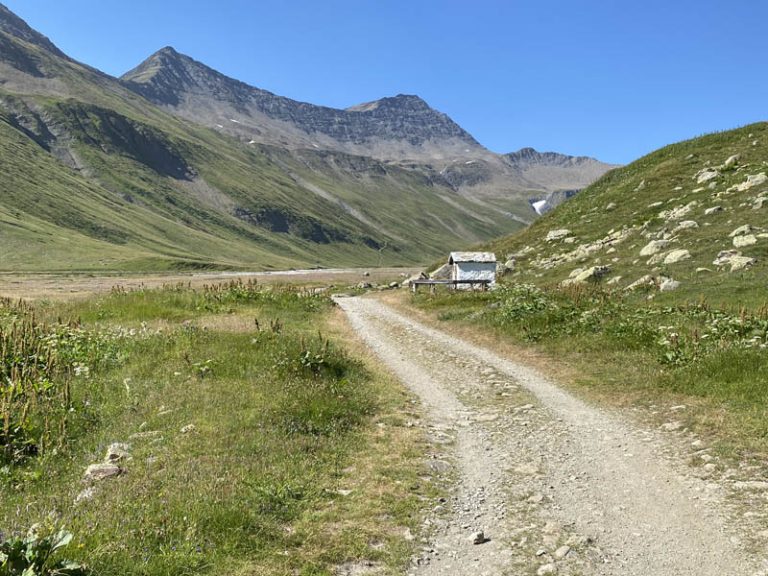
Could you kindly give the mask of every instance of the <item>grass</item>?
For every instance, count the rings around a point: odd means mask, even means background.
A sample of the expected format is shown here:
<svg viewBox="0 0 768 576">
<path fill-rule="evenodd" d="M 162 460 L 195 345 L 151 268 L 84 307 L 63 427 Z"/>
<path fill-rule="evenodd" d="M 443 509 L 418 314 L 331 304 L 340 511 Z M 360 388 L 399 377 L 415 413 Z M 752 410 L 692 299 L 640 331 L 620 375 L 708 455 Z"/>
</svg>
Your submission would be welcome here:
<svg viewBox="0 0 768 576">
<path fill-rule="evenodd" d="M 54 445 L 6 462 L 0 469 L 0 526 L 5 534 L 22 532 L 38 521 L 74 532 L 75 540 L 66 550 L 67 558 L 87 564 L 97 574 L 274 574 L 331 575 L 336 565 L 361 560 L 379 562 L 391 574 L 403 569 L 412 546 L 402 538 L 406 527 L 417 532 L 423 499 L 436 489 L 420 478 L 421 468 L 411 462 L 422 451 L 420 434 L 405 426 L 410 404 L 407 395 L 356 349 L 339 344 L 349 334 L 329 299 L 293 289 L 234 283 L 198 290 L 176 287 L 156 290 L 122 291 L 87 300 L 38 307 L 37 318 L 55 324 L 58 318 L 80 318 L 78 328 L 92 340 L 108 342 L 109 355 L 86 350 L 78 357 L 79 369 L 66 380 L 71 389 L 70 424 Z M 108 445 L 127 442 L 130 458 L 118 461 L 125 473 L 94 484 L 92 498 L 72 504 L 86 486 L 81 480 L 86 466 L 103 460 Z M 27 314 L 5 301 L 7 314 Z M 36 404 L 30 410 L 31 420 L 41 417 Z"/>
</svg>

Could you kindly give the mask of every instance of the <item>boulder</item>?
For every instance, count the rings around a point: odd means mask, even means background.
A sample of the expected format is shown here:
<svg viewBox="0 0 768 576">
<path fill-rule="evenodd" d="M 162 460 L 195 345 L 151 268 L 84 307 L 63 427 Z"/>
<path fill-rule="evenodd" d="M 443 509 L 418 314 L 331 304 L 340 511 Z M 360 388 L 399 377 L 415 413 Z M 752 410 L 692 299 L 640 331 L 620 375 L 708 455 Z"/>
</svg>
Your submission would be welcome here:
<svg viewBox="0 0 768 576">
<path fill-rule="evenodd" d="M 552 230 L 548 232 L 545 238 L 546 241 L 549 242 L 560 240 L 570 235 L 570 230 L 566 229 L 555 229 L 557 230 Z"/>
<path fill-rule="evenodd" d="M 745 191 L 757 186 L 764 184 L 768 181 L 768 176 L 764 173 L 760 173 L 755 175 L 749 175 L 743 183 L 733 186 L 728 189 L 734 191 L 741 192 Z"/>
<path fill-rule="evenodd" d="M 657 215 L 666 221 L 673 221 L 681 219 L 688 214 L 698 205 L 698 201 L 692 201 L 685 205 L 681 205 L 671 209 L 662 211 Z"/>
<path fill-rule="evenodd" d="M 670 240 L 653 240 L 640 250 L 640 256 L 651 256 L 663 250 L 670 244 Z"/>
<path fill-rule="evenodd" d="M 674 291 L 680 286 L 680 282 L 667 277 L 661 277 L 659 283 L 659 290 L 662 292 Z"/>
<path fill-rule="evenodd" d="M 689 251 L 684 249 L 677 249 L 679 250 L 674 250 L 668 253 L 664 259 L 663 264 L 674 264 L 688 259 L 692 256 Z"/>
<path fill-rule="evenodd" d="M 735 155 L 731 156 L 724 162 L 723 167 L 727 169 L 731 168 L 736 166 L 740 158 L 740 157 L 739 153 Z"/>
<path fill-rule="evenodd" d="M 753 265 L 758 261 L 754 258 L 745 256 L 744 257 L 740 251 L 732 250 L 726 250 L 718 253 L 717 258 L 712 262 L 716 266 L 723 266 L 730 265 L 730 271 L 733 272 L 739 271 Z"/>
<path fill-rule="evenodd" d="M 734 272 L 743 270 L 755 264 L 758 261 L 754 258 L 745 256 L 736 256 L 730 260 L 731 267 L 730 271 Z"/>
<path fill-rule="evenodd" d="M 581 272 L 572 278 L 576 282 L 598 281 L 610 272 L 610 266 L 593 266 Z"/>
<path fill-rule="evenodd" d="M 718 170 L 711 168 L 704 168 L 694 176 L 698 185 L 712 180 L 720 176 L 720 172 Z"/>
<path fill-rule="evenodd" d="M 716 206 L 705 209 L 704 214 L 705 215 L 710 215 L 714 214 L 723 210 L 722 206 L 717 205 L 719 206 Z"/>
<path fill-rule="evenodd" d="M 757 236 L 750 234 L 744 235 L 737 236 L 733 238 L 733 243 L 734 247 L 739 248 L 745 247 L 753 245 L 757 243 Z"/>
<path fill-rule="evenodd" d="M 625 289 L 627 291 L 631 291 L 643 286 L 654 285 L 654 281 L 652 275 L 644 275 L 644 276 L 635 281 L 628 285 Z"/>
<path fill-rule="evenodd" d="M 678 224 L 673 231 L 674 234 L 682 230 L 698 228 L 698 223 L 692 220 L 686 220 L 678 223 Z"/>
<path fill-rule="evenodd" d="M 733 238 L 738 236 L 745 235 L 749 234 L 752 230 L 751 224 L 746 224 L 741 226 L 740 226 L 734 230 L 729 234 L 729 237 Z"/>
<path fill-rule="evenodd" d="M 121 443 L 113 443 L 107 449 L 104 462 L 109 463 L 113 463 L 131 459 L 130 452 L 131 447 L 129 444 Z"/>
<path fill-rule="evenodd" d="M 93 464 L 87 467 L 84 477 L 84 481 L 97 481 L 120 475 L 123 470 L 118 465 L 111 463 L 103 463 L 99 464 Z"/>
</svg>

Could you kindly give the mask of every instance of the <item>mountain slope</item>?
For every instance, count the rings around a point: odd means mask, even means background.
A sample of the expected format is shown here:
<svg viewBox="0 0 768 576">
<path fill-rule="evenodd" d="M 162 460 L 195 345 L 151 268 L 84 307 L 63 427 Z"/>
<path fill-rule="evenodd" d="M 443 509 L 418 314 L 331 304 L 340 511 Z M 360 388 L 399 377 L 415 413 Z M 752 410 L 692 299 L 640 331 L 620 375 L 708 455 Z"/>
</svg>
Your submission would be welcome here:
<svg viewBox="0 0 768 576">
<path fill-rule="evenodd" d="M 370 159 L 337 154 L 331 159 L 307 150 L 299 158 L 269 145 L 246 145 L 226 135 L 190 123 L 158 109 L 114 79 L 66 57 L 6 13 L 0 33 L 0 43 L 11 48 L 0 53 L 0 145 L 3 174 L 0 235 L 4 248 L 0 269 L 126 269 L 285 267 L 325 264 L 412 263 L 442 251 L 445 246 L 483 238 L 517 225 L 506 216 L 467 201 L 446 183 Z"/>
<path fill-rule="evenodd" d="M 291 101 L 236 83 L 206 68 L 204 83 L 193 69 L 173 67 L 185 58 L 169 50 L 162 51 L 171 61 L 158 60 L 120 81 L 68 57 L 4 7 L 0 12 L 0 159 L 4 176 L 0 188 L 0 238 L 3 248 L 0 270 L 147 270 L 177 268 L 262 268 L 331 265 L 413 264 L 439 256 L 449 247 L 478 242 L 520 227 L 533 214 L 527 193 L 493 170 L 491 191 L 483 198 L 483 178 L 472 174 L 472 161 L 457 159 L 443 164 L 407 160 L 407 150 L 448 151 L 461 146 L 479 150 L 477 164 L 501 165 L 504 161 L 481 148 L 464 130 L 416 97 L 398 97 L 368 104 L 351 111 L 336 111 Z M 193 93 L 218 111 L 222 101 L 235 108 L 259 102 L 259 114 L 273 113 L 260 141 L 190 119 L 168 105 L 149 102 L 176 92 L 182 101 Z M 314 132 L 341 146 L 325 147 L 282 142 L 301 130 L 287 117 L 309 122 Z M 397 161 L 350 153 L 343 146 L 379 147 L 405 154 Z M 149 77 L 157 94 L 137 89 Z M 340 118 L 356 118 L 344 126 Z"/>
<path fill-rule="evenodd" d="M 490 152 L 446 115 L 435 110 L 417 96 L 399 95 L 339 110 L 291 100 L 228 77 L 167 46 L 123 76 L 122 80 L 127 87 L 174 114 L 234 136 L 249 144 L 266 143 L 290 149 L 316 149 L 362 155 L 401 165 L 434 179 L 442 178 L 459 193 L 477 203 L 504 212 L 513 212 L 526 223 L 536 215 L 529 202 L 545 198 L 553 205 L 568 193 L 582 188 L 613 167 L 593 159 L 572 157 L 552 153 L 523 156 L 519 153 L 503 156 Z"/>
<path fill-rule="evenodd" d="M 522 232 L 494 241 L 490 246 L 501 254 L 515 258 L 515 278 L 540 283 L 569 283 L 598 280 L 622 290 L 641 279 L 633 289 L 651 290 L 652 296 L 673 300 L 703 296 L 716 303 L 766 303 L 764 288 L 768 275 L 768 123 L 758 123 L 731 131 L 709 135 L 665 147 L 625 167 L 614 170 Z M 663 285 L 663 293 L 655 294 Z"/>
<path fill-rule="evenodd" d="M 399 95 L 343 110 L 314 105 L 279 96 L 228 77 L 170 47 L 166 47 L 151 56 L 136 68 L 122 76 L 125 85 L 159 106 L 163 106 L 186 118 L 252 141 L 295 148 L 315 147 L 390 160 L 408 158 L 438 158 L 464 156 L 468 152 L 482 153 L 483 149 L 470 135 L 445 115 L 432 109 L 418 96 Z"/>
</svg>

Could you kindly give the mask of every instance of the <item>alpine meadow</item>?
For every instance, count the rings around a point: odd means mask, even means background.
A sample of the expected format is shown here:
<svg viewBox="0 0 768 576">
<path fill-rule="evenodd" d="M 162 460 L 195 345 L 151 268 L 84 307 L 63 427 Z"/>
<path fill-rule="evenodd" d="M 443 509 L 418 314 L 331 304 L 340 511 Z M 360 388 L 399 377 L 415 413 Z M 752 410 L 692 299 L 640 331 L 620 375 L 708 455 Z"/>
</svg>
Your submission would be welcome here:
<svg viewBox="0 0 768 576">
<path fill-rule="evenodd" d="M 420 3 L 200 2 L 97 6 L 84 0 L 27 4 L 9 0 L 0 15 L 0 576 L 767 576 L 768 560 L 768 126 L 761 111 L 768 83 L 756 73 L 757 33 L 768 12 L 756 4 L 647 7 L 483 2 L 475 6 L 432 0 Z M 727 91 L 711 82 L 713 69 L 743 79 Z"/>
</svg>

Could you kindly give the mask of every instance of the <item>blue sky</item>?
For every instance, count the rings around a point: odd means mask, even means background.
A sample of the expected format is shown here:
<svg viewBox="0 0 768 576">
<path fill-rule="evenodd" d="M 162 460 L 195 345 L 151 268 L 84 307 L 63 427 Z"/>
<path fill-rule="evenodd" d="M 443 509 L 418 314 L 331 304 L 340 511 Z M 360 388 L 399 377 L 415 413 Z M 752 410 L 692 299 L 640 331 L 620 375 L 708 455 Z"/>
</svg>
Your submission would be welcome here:
<svg viewBox="0 0 768 576">
<path fill-rule="evenodd" d="M 342 108 L 397 93 L 417 94 L 454 119 L 491 150 L 505 153 L 526 146 L 626 163 L 665 144 L 701 134 L 768 119 L 765 24 L 768 20 L 768 2 L 757 0 L 534 1 L 466 0 L 129 0 L 0 0 L 75 58 L 117 76 L 167 44 L 235 78 L 290 98 Z"/>
</svg>

